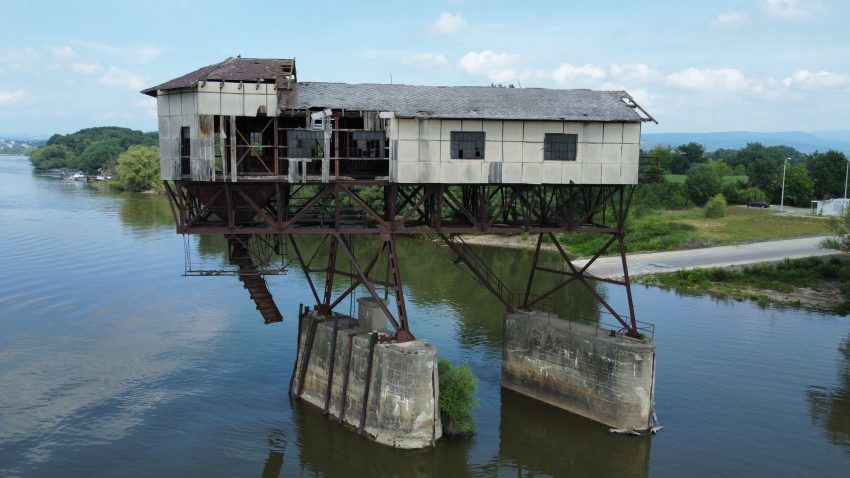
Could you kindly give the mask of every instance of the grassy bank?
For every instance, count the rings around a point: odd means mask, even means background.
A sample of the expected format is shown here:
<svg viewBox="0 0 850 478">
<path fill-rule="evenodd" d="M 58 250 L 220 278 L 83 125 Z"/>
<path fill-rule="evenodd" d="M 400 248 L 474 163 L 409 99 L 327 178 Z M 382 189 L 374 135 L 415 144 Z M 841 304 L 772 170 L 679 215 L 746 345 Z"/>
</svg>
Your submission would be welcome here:
<svg viewBox="0 0 850 478">
<path fill-rule="evenodd" d="M 828 222 L 822 218 L 801 216 L 779 215 L 776 210 L 770 209 L 739 207 L 730 207 L 725 217 L 713 218 L 705 218 L 703 209 L 698 208 L 681 211 L 662 211 L 631 220 L 627 225 L 626 245 L 628 252 L 675 250 L 742 242 L 778 239 L 830 233 Z M 583 256 L 590 255 L 608 239 L 592 234 L 565 234 L 561 238 L 571 252 Z"/>
<path fill-rule="evenodd" d="M 748 266 L 737 269 L 722 268 L 700 269 L 635 277 L 634 281 L 647 285 L 671 289 L 690 294 L 706 294 L 739 300 L 754 300 L 762 304 L 776 303 L 837 313 L 844 316 L 850 313 L 850 255 L 823 256 Z"/>
</svg>

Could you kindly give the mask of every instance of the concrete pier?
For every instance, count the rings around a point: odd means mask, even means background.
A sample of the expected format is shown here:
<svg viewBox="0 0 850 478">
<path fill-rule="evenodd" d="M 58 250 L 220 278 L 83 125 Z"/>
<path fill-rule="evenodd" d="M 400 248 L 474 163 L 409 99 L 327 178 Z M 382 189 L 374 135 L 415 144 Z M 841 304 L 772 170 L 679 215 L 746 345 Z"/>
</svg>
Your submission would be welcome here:
<svg viewBox="0 0 850 478">
<path fill-rule="evenodd" d="M 314 311 L 302 317 L 299 351 L 293 382 L 293 392 L 306 402 L 318 407 L 332 417 L 371 437 L 377 442 L 397 448 L 413 449 L 431 446 L 443 435 L 438 406 L 439 381 L 435 348 L 421 339 L 398 344 L 387 341 L 387 331 L 374 331 L 371 326 L 379 321 L 371 310 L 373 320 L 365 320 L 369 328 L 349 317 L 323 318 Z"/>
<path fill-rule="evenodd" d="M 547 313 L 546 312 L 514 312 L 506 314 L 501 384 L 506 388 L 618 429 L 641 431 L 650 429 L 653 410 L 656 343 L 652 340 L 638 340 L 620 336 L 611 337 L 608 331 L 589 325 L 572 323 Z"/>
</svg>

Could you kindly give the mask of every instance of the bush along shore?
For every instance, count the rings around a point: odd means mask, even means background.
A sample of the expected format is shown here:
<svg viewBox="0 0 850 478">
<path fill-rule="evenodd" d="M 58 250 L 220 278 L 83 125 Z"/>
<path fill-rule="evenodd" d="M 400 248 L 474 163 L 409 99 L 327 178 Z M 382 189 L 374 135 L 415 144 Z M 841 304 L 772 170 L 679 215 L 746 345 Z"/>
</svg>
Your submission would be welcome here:
<svg viewBox="0 0 850 478">
<path fill-rule="evenodd" d="M 716 268 L 687 270 L 636 277 L 634 281 L 645 285 L 671 289 L 684 294 L 693 295 L 707 294 L 720 298 L 738 300 L 753 300 L 764 306 L 771 303 L 839 314 L 843 316 L 850 314 L 850 256 L 844 255 L 824 256 L 753 265 L 737 268 Z"/>
</svg>

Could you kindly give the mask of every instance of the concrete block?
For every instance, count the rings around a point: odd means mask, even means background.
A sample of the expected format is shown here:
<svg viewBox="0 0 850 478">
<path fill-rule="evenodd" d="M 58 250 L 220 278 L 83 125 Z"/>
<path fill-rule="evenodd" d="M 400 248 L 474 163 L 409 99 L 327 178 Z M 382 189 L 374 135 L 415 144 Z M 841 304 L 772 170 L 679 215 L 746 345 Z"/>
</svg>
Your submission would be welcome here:
<svg viewBox="0 0 850 478">
<path fill-rule="evenodd" d="M 170 116 L 170 112 L 168 95 L 161 95 L 156 98 L 157 102 L 157 112 L 159 117 L 165 117 Z"/>
<path fill-rule="evenodd" d="M 523 163 L 522 166 L 523 166 L 522 181 L 525 184 L 541 184 L 542 172 L 542 164 L 536 163 Z"/>
<path fill-rule="evenodd" d="M 440 183 L 440 173 L 441 163 L 437 162 L 420 162 L 419 177 L 419 183 Z"/>
<path fill-rule="evenodd" d="M 523 150 L 522 157 L 522 161 L 525 163 L 542 163 L 544 155 L 544 144 L 541 140 L 541 142 L 531 143 L 526 142 L 522 143 Z"/>
<path fill-rule="evenodd" d="M 399 140 L 397 144 L 397 160 L 400 162 L 419 162 L 420 142 L 415 140 Z"/>
<path fill-rule="evenodd" d="M 187 115 L 192 115 L 197 114 L 197 110 L 195 101 L 196 99 L 196 93 L 183 93 L 180 95 L 181 101 L 181 108 L 182 114 Z"/>
<path fill-rule="evenodd" d="M 460 172 L 460 183 L 467 184 L 477 184 L 482 183 L 482 164 L 485 164 L 481 161 L 462 161 L 460 164 L 461 167 Z"/>
<path fill-rule="evenodd" d="M 341 417 L 346 424 L 355 428 L 361 425 L 361 412 L 368 387 L 368 399 L 365 403 L 366 415 L 362 424 L 367 436 L 382 444 L 398 448 L 412 449 L 430 447 L 443 435 L 438 407 L 439 395 L 439 380 L 434 346 L 420 340 L 401 343 L 387 342 L 375 344 L 371 349 L 369 331 L 357 325 L 349 318 L 325 319 L 314 312 L 302 318 L 301 332 L 293 389 L 302 400 L 320 409 L 324 408 L 326 401 L 330 418 Z M 309 356 L 306 351 L 311 321 L 317 321 Z M 367 375 L 371 353 L 371 373 Z M 347 376 L 347 389 L 342 389 Z"/>
<path fill-rule="evenodd" d="M 466 131 L 479 132 L 483 131 L 483 120 L 462 120 L 462 131 Z"/>
<path fill-rule="evenodd" d="M 627 143 L 640 144 L 640 139 L 641 123 L 625 123 L 623 126 L 623 143 Z"/>
<path fill-rule="evenodd" d="M 219 89 L 223 93 L 242 94 L 242 88 L 240 88 L 239 82 L 224 82 L 224 85 Z M 241 86 L 244 87 L 244 84 Z"/>
<path fill-rule="evenodd" d="M 563 170 L 562 161 L 545 161 L 542 165 L 542 173 L 541 182 L 544 184 L 560 184 L 562 180 L 562 172 Z"/>
<path fill-rule="evenodd" d="M 228 94 L 222 93 L 221 98 L 221 114 L 225 115 L 244 116 L 244 108 L 243 95 L 237 93 L 235 94 Z"/>
<path fill-rule="evenodd" d="M 655 375 L 655 342 L 651 340 L 637 340 L 620 336 L 612 337 L 605 331 L 590 325 L 568 322 L 552 315 L 541 312 L 523 313 L 507 313 L 505 324 L 501 386 L 614 428 L 639 431 L 648 430 L 653 409 L 653 394 Z"/>
<path fill-rule="evenodd" d="M 276 94 L 269 94 L 265 96 L 266 102 L 267 114 L 270 116 L 279 116 L 279 106 L 278 99 Z"/>
<path fill-rule="evenodd" d="M 622 151 L 622 162 L 625 164 L 638 164 L 640 156 L 640 148 L 639 144 L 635 143 L 628 144 L 623 144 Z"/>
<path fill-rule="evenodd" d="M 220 96 L 216 91 L 215 93 L 209 92 L 198 93 L 198 110 L 199 114 L 207 114 L 220 115 Z"/>
<path fill-rule="evenodd" d="M 502 157 L 504 162 L 522 162 L 523 152 L 523 143 L 519 142 L 503 142 L 502 145 L 503 154 Z"/>
<path fill-rule="evenodd" d="M 418 184 L 420 181 L 420 163 L 416 162 L 399 162 L 397 166 L 397 183 Z"/>
<path fill-rule="evenodd" d="M 582 141 L 586 143 L 599 143 L 603 142 L 603 123 L 597 123 L 584 123 L 584 128 Z"/>
<path fill-rule="evenodd" d="M 416 119 L 398 119 L 398 136 L 399 140 L 419 140 L 419 126 Z"/>
<path fill-rule="evenodd" d="M 596 143 L 579 143 L 579 147 L 577 151 L 577 160 L 581 163 L 598 164 L 602 162 L 603 150 L 602 144 Z"/>
<path fill-rule="evenodd" d="M 581 167 L 582 171 L 581 180 L 580 184 L 600 184 L 601 180 L 601 164 L 582 164 Z"/>
<path fill-rule="evenodd" d="M 503 141 L 515 141 L 519 142 L 523 141 L 523 134 L 524 126 L 522 121 L 503 121 Z"/>
<path fill-rule="evenodd" d="M 524 125 L 523 142 L 543 142 L 544 138 L 544 128 L 545 122 L 539 121 L 525 121 Z"/>
<path fill-rule="evenodd" d="M 483 123 L 483 130 L 485 133 L 487 141 L 502 141 L 502 133 L 503 121 L 496 121 L 484 120 Z"/>
<path fill-rule="evenodd" d="M 462 131 L 462 124 L 460 120 L 441 120 L 441 141 L 450 141 L 452 131 Z"/>
<path fill-rule="evenodd" d="M 639 165 L 636 163 L 624 163 L 621 167 L 621 171 L 620 184 L 637 184 L 639 177 Z"/>
<path fill-rule="evenodd" d="M 563 162 L 562 169 L 562 184 L 569 184 L 571 181 L 575 183 L 581 183 L 581 169 L 582 165 L 577 163 L 571 162 Z"/>
<path fill-rule="evenodd" d="M 605 123 L 603 131 L 603 143 L 623 143 L 623 123 Z"/>
<path fill-rule="evenodd" d="M 244 97 L 244 103 L 245 115 L 251 117 L 256 117 L 260 108 L 266 109 L 266 99 L 265 95 L 253 94 L 246 94 Z M 254 86 L 248 86 L 247 89 L 253 92 Z M 266 114 L 268 115 L 268 111 L 266 110 Z"/>
<path fill-rule="evenodd" d="M 440 183 L 458 183 L 460 180 L 461 171 L 461 167 L 460 163 L 456 161 L 442 161 L 441 164 Z"/>
<path fill-rule="evenodd" d="M 519 184 L 523 183 L 522 170 L 523 163 L 502 163 L 502 184 Z"/>
<path fill-rule="evenodd" d="M 564 122 L 548 121 L 543 123 L 543 130 L 544 134 L 547 133 L 564 133 Z"/>
<path fill-rule="evenodd" d="M 167 95 L 168 100 L 169 104 L 169 116 L 178 116 L 182 115 L 182 103 L 181 94 L 173 94 Z"/>
<path fill-rule="evenodd" d="M 618 143 L 606 143 L 602 145 L 602 163 L 611 164 L 620 164 L 622 161 L 622 144 Z"/>
<path fill-rule="evenodd" d="M 579 142 L 585 142 L 584 135 L 584 123 L 576 122 L 564 122 L 564 133 L 569 134 L 577 134 Z"/>
<path fill-rule="evenodd" d="M 490 162 L 501 162 L 503 159 L 503 151 L 502 147 L 503 143 L 500 141 L 489 141 L 489 140 L 485 142 L 485 161 Z"/>
<path fill-rule="evenodd" d="M 389 330 L 389 320 L 387 316 L 382 310 L 376 301 L 371 297 L 362 297 L 357 299 L 357 308 L 359 328 L 366 331 L 378 331 L 385 332 Z M 383 300 L 384 306 L 389 306 L 388 300 Z"/>
<path fill-rule="evenodd" d="M 419 140 L 439 141 L 441 133 L 441 120 L 437 119 L 423 119 L 419 121 Z"/>
<path fill-rule="evenodd" d="M 621 164 L 602 164 L 601 181 L 604 184 L 619 184 L 621 176 Z"/>
<path fill-rule="evenodd" d="M 440 141 L 435 141 L 421 140 L 418 142 L 419 148 L 418 160 L 421 162 L 440 162 Z"/>
<path fill-rule="evenodd" d="M 441 139 L 439 146 L 439 158 L 441 162 L 448 162 L 453 161 L 451 158 L 451 147 L 450 149 L 451 144 L 449 140 L 443 141 Z"/>
</svg>

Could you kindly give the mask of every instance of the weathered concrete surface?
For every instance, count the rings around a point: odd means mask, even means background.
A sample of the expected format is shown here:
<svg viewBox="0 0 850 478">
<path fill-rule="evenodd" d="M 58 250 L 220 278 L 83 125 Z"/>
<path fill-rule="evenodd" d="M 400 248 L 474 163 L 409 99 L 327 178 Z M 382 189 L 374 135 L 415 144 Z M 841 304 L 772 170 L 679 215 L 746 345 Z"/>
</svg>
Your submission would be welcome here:
<svg viewBox="0 0 850 478">
<path fill-rule="evenodd" d="M 610 337 L 607 332 L 588 325 L 572 323 L 543 312 L 513 312 L 506 315 L 502 370 L 502 386 L 515 391 L 615 428 L 641 431 L 650 428 L 654 380 L 655 344 L 653 340 L 641 341 L 620 336 Z"/>
<path fill-rule="evenodd" d="M 384 331 L 388 331 L 388 317 L 381 309 L 376 301 L 371 297 L 362 297 L 357 299 L 358 309 L 358 322 L 363 329 L 367 330 Z M 388 300 L 383 300 L 385 306 L 389 305 Z"/>
<path fill-rule="evenodd" d="M 357 428 L 361 425 L 364 401 L 366 400 L 365 418 L 363 422 L 363 431 L 380 443 L 399 448 L 421 448 L 433 445 L 443 434 L 438 407 L 439 390 L 436 351 L 429 343 L 419 340 L 402 343 L 379 343 L 375 345 L 371 373 L 367 378 L 371 330 L 361 327 L 350 317 L 337 318 L 336 346 L 332 357 L 334 320 L 320 317 L 314 313 L 302 318 L 301 353 L 296 367 L 294 389 L 298 393 L 301 370 L 307 362 L 301 399 L 324 410 L 327 395 L 329 372 L 333 368 L 330 397 L 327 401 L 329 415 Z M 305 350 L 311 320 L 318 320 L 309 359 Z"/>
</svg>

